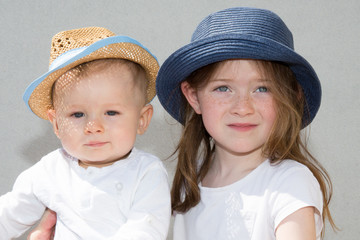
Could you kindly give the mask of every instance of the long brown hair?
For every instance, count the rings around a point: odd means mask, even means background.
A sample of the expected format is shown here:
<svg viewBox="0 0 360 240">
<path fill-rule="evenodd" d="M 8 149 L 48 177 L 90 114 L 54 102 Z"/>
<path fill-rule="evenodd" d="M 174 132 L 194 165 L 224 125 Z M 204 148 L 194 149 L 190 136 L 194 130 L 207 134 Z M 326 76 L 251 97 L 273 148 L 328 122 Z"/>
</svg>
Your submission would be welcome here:
<svg viewBox="0 0 360 240">
<path fill-rule="evenodd" d="M 308 122 L 309 115 L 307 109 L 306 102 L 302 90 L 290 68 L 283 64 L 275 62 L 259 60 L 251 60 L 255 62 L 259 70 L 266 78 L 270 80 L 270 88 L 274 98 L 276 107 L 277 117 L 269 137 L 266 143 L 263 147 L 263 155 L 269 159 L 272 163 L 278 163 L 285 159 L 292 159 L 301 163 L 309 168 L 319 183 L 322 192 L 323 200 L 323 221 L 328 220 L 333 228 L 336 229 L 335 225 L 330 213 L 329 204 L 332 194 L 332 184 L 329 176 L 327 172 L 309 151 L 306 144 L 306 140 L 301 135 L 301 130 L 304 123 Z M 206 175 L 210 167 L 212 161 L 215 148 L 210 136 L 203 125 L 201 115 L 196 114 L 186 100 L 184 96 L 182 96 L 183 109 L 181 109 L 184 124 L 184 128 L 178 145 L 175 152 L 178 152 L 178 163 L 175 174 L 171 192 L 172 202 L 172 210 L 177 212 L 184 213 L 199 203 L 200 199 L 200 191 L 198 185 Z M 208 65 L 193 72 L 186 80 L 192 88 L 197 89 L 205 86 L 217 69 L 224 64 L 224 61 Z"/>
</svg>

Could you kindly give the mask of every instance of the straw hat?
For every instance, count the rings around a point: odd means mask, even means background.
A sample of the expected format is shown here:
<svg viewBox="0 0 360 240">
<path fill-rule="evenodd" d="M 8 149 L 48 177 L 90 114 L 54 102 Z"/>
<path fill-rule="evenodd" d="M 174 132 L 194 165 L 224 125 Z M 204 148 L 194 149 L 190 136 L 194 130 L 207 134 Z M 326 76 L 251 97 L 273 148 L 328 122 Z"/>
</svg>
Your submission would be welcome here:
<svg viewBox="0 0 360 240">
<path fill-rule="evenodd" d="M 49 71 L 44 74 L 30 84 L 23 95 L 23 99 L 30 109 L 40 118 L 47 119 L 47 110 L 52 108 L 52 104 L 51 97 L 53 84 L 60 76 L 70 69 L 80 64 L 94 60 L 109 58 L 117 58 L 129 60 L 140 64 L 145 70 L 149 82 L 147 92 L 147 102 L 150 102 L 156 94 L 155 87 L 155 83 L 159 65 L 156 58 L 149 50 L 136 40 L 126 36 L 115 36 L 115 34 L 107 29 L 99 27 L 88 27 L 61 32 L 52 37 L 52 42 L 50 56 L 50 63 Z"/>
<path fill-rule="evenodd" d="M 206 65 L 217 62 L 229 59 L 257 59 L 281 62 L 288 65 L 295 75 L 297 80 L 302 87 L 306 100 L 307 105 L 303 115 L 303 127 L 309 124 L 313 119 L 318 111 L 321 100 L 321 86 L 318 78 L 315 72 L 309 63 L 302 57 L 294 51 L 292 34 L 283 21 L 277 15 L 270 11 L 262 9 L 238 7 L 223 10 L 212 14 L 205 18 L 198 26 L 194 32 L 190 43 L 179 49 L 170 56 L 168 58 L 161 67 L 158 74 L 156 86 L 158 98 L 163 106 L 178 122 L 183 123 L 180 83 L 186 79 L 192 72 Z"/>
</svg>

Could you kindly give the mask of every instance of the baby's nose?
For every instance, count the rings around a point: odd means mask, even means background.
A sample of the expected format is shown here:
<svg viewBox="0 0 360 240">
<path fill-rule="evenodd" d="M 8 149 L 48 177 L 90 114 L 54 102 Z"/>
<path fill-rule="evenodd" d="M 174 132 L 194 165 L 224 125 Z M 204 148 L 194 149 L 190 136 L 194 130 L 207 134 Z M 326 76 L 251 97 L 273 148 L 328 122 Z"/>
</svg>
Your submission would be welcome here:
<svg viewBox="0 0 360 240">
<path fill-rule="evenodd" d="M 84 130 L 86 134 L 99 133 L 100 133 L 104 132 L 104 128 L 103 125 L 100 120 L 91 120 L 93 121 L 89 121 L 86 125 Z"/>
</svg>

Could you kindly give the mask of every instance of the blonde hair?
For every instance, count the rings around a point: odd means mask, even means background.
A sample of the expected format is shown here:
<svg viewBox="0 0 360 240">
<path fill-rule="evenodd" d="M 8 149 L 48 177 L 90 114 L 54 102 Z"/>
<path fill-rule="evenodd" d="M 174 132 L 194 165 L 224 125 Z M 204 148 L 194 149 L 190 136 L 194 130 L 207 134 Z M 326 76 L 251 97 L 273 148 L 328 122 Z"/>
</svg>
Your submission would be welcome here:
<svg viewBox="0 0 360 240">
<path fill-rule="evenodd" d="M 319 183 L 322 192 L 323 200 L 323 220 L 328 219 L 333 228 L 336 229 L 335 225 L 330 213 L 329 204 L 332 194 L 332 184 L 329 175 L 319 162 L 310 153 L 306 145 L 306 140 L 301 139 L 301 131 L 303 124 L 307 122 L 309 118 L 309 113 L 302 90 L 290 68 L 283 64 L 275 62 L 259 60 L 252 60 L 256 65 L 265 78 L 270 80 L 270 88 L 274 98 L 277 116 L 269 137 L 263 148 L 263 156 L 267 158 L 273 163 L 278 163 L 286 159 L 292 159 L 301 163 L 308 167 Z M 182 112 L 184 127 L 180 141 L 174 153 L 178 152 L 178 163 L 171 192 L 172 202 L 172 210 L 178 212 L 186 212 L 200 202 L 200 191 L 198 185 L 206 175 L 209 170 L 215 148 L 210 136 L 203 125 L 201 115 L 197 115 L 182 95 Z M 197 89 L 205 86 L 217 69 L 224 64 L 225 61 L 208 65 L 195 71 L 186 80 L 192 88 Z M 202 159 L 201 163 L 197 160 Z"/>
<path fill-rule="evenodd" d="M 55 82 L 52 87 L 52 93 L 51 95 L 52 99 L 52 103 L 54 103 L 54 95 L 57 83 L 61 82 L 61 87 L 63 88 L 69 85 L 74 81 L 82 78 L 94 73 L 102 71 L 108 71 L 115 68 L 119 68 L 119 66 L 127 66 L 130 71 L 134 77 L 134 86 L 136 86 L 140 89 L 144 99 L 144 103 L 146 102 L 148 83 L 146 77 L 146 73 L 143 67 L 136 63 L 125 59 L 111 58 L 106 59 L 99 59 L 88 62 L 83 63 L 69 70 L 59 77 Z"/>
</svg>

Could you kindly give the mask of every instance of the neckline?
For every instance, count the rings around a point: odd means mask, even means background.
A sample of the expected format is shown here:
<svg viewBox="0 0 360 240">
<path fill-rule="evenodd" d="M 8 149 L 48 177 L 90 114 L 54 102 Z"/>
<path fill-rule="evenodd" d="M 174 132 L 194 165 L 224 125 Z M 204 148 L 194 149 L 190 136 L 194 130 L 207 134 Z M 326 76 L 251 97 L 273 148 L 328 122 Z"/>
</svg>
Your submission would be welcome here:
<svg viewBox="0 0 360 240">
<path fill-rule="evenodd" d="M 267 165 L 271 164 L 269 163 L 271 162 L 267 159 L 266 159 L 253 170 L 248 174 L 242 178 L 230 184 L 224 186 L 218 187 L 204 187 L 200 181 L 199 186 L 199 187 L 201 190 L 210 192 L 210 191 L 214 192 L 219 191 L 223 191 L 233 187 L 234 186 L 245 184 L 246 182 L 251 181 L 252 176 L 254 175 Z"/>
<path fill-rule="evenodd" d="M 89 164 L 78 159 L 77 160 L 79 166 L 85 169 L 92 168 L 105 168 L 113 165 L 121 161 L 125 160 L 129 158 L 132 152 L 132 150 L 129 152 L 124 156 L 118 159 L 110 161 L 111 162 L 101 163 L 100 161 L 98 165 L 94 164 Z"/>
</svg>

